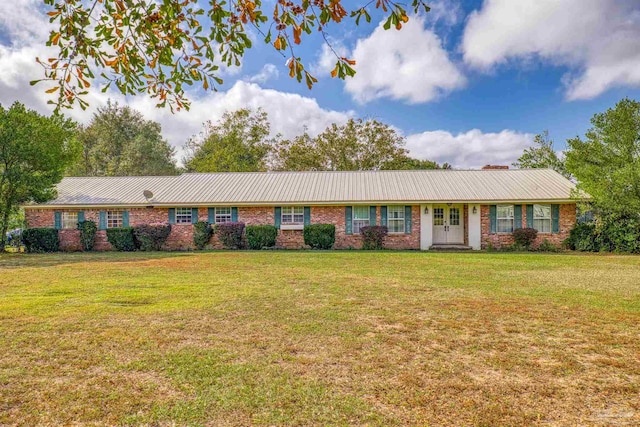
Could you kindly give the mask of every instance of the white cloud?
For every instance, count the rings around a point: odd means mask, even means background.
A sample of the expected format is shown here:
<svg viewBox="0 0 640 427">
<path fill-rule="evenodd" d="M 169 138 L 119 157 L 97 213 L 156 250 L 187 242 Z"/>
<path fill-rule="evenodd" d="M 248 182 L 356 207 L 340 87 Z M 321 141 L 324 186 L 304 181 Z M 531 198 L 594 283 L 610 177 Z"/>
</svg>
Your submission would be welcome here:
<svg viewBox="0 0 640 427">
<path fill-rule="evenodd" d="M 279 72 L 277 67 L 273 64 L 267 62 L 262 68 L 260 72 L 248 78 L 248 81 L 256 83 L 261 83 L 263 84 L 270 80 L 279 78 Z"/>
<path fill-rule="evenodd" d="M 422 103 L 434 100 L 443 94 L 465 86 L 466 79 L 450 59 L 439 38 L 433 31 L 424 28 L 424 21 L 418 17 L 413 17 L 400 31 L 383 29 L 381 23 L 369 37 L 358 41 L 352 55 L 357 62 L 355 77 L 346 79 L 345 88 L 358 102 L 364 103 L 379 98 L 389 98 L 397 100 L 404 100 L 410 103 Z"/>
<path fill-rule="evenodd" d="M 570 100 L 592 98 L 613 87 L 625 85 L 636 86 L 640 84 L 640 9 L 637 2 L 620 0 L 485 0 L 480 10 L 474 12 L 469 16 L 462 40 L 462 49 L 465 62 L 481 70 L 490 71 L 496 66 L 512 60 L 527 61 L 538 57 L 555 65 L 568 66 L 571 71 L 562 79 L 566 89 L 566 97 Z"/>
<path fill-rule="evenodd" d="M 316 58 L 316 62 L 312 64 L 310 68 L 312 73 L 318 78 L 328 76 L 330 72 L 334 69 L 337 59 L 336 54 L 340 57 L 350 57 L 350 51 L 341 41 L 330 39 L 329 42 L 332 45 L 330 46 L 324 42 L 320 51 Z"/>
<path fill-rule="evenodd" d="M 511 165 L 522 153 L 524 149 L 532 145 L 533 135 L 525 133 L 521 133 L 511 130 L 506 130 L 496 133 L 484 133 L 477 128 L 463 133 L 454 135 L 446 131 L 438 130 L 409 135 L 407 139 L 407 147 L 413 157 L 435 161 L 439 163 L 449 162 L 456 169 L 469 168 L 476 169 L 488 164 L 501 165 Z"/>
</svg>

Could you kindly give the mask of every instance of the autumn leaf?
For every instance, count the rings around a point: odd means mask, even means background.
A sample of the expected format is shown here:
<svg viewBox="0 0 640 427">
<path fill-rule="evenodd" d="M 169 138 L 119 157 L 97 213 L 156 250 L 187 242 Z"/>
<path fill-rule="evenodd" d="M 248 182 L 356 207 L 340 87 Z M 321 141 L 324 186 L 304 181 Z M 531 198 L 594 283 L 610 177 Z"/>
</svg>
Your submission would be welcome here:
<svg viewBox="0 0 640 427">
<path fill-rule="evenodd" d="M 46 91 L 47 94 L 50 94 L 55 92 L 60 88 L 58 87 L 53 87 L 47 90 Z"/>
</svg>

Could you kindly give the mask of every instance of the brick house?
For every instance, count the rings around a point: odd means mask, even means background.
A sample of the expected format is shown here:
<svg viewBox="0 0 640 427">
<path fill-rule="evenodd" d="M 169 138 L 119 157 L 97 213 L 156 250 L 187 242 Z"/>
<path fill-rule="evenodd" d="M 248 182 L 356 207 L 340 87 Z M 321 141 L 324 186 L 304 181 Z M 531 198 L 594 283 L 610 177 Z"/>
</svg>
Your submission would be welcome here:
<svg viewBox="0 0 640 427">
<path fill-rule="evenodd" d="M 279 228 L 277 246 L 287 248 L 304 248 L 302 230 L 305 224 L 330 223 L 336 226 L 336 249 L 361 248 L 360 228 L 367 225 L 387 225 L 389 232 L 384 245 L 388 248 L 426 250 L 444 245 L 463 246 L 478 250 L 491 245 L 496 248 L 513 243 L 512 230 L 525 227 L 536 228 L 539 232 L 536 244 L 546 240 L 558 246 L 567 236 L 576 221 L 576 205 L 571 196 L 575 185 L 554 171 L 544 169 L 512 170 L 488 165 L 482 170 L 436 170 L 402 171 L 220 173 L 189 174 L 160 177 L 67 177 L 57 187 L 58 195 L 56 199 L 44 204 L 25 206 L 27 227 L 54 227 L 59 230 L 61 250 L 80 250 L 79 233 L 76 229 L 77 221 L 94 220 L 99 226 L 95 249 L 111 250 L 104 230 L 111 227 L 130 226 L 147 223 L 168 222 L 172 224 L 171 234 L 166 244 L 168 250 L 185 250 L 193 248 L 193 223 L 203 220 L 213 224 L 240 220 L 248 225 L 272 224 Z M 215 248 L 221 246 L 214 235 L 210 244 Z"/>
</svg>

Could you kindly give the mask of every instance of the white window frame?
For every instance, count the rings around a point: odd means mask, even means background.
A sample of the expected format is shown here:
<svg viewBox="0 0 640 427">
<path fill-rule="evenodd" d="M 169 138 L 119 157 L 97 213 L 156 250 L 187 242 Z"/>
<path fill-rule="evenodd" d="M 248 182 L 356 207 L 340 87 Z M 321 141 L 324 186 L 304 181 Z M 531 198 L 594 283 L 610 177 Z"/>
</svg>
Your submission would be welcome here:
<svg viewBox="0 0 640 427">
<path fill-rule="evenodd" d="M 218 224 L 219 223 L 225 223 L 232 222 L 232 207 L 217 207 L 216 206 L 215 211 L 214 223 Z M 225 210 L 224 213 L 219 212 L 222 210 Z"/>
<path fill-rule="evenodd" d="M 61 228 L 64 229 L 75 229 L 77 228 L 78 220 L 78 212 L 63 211 L 61 214 Z"/>
<path fill-rule="evenodd" d="M 106 228 L 118 228 L 123 227 L 124 222 L 123 221 L 123 210 L 107 210 L 106 213 Z"/>
<path fill-rule="evenodd" d="M 551 204 L 534 204 L 533 207 L 533 221 L 532 221 L 534 229 L 538 230 L 538 233 L 552 233 L 552 209 Z M 548 209 L 548 217 L 536 215 L 541 208 Z M 542 230 L 544 227 L 539 227 L 541 220 L 548 224 L 548 230 Z"/>
<path fill-rule="evenodd" d="M 193 213 L 192 208 L 183 207 L 175 208 L 175 224 L 180 225 L 192 224 L 192 217 Z"/>
<path fill-rule="evenodd" d="M 387 206 L 387 226 L 389 234 L 405 234 L 405 206 L 397 205 Z M 394 230 L 398 227 L 399 231 L 392 231 L 391 223 L 395 224 L 393 228 Z M 392 217 L 392 212 L 399 215 Z"/>
<path fill-rule="evenodd" d="M 281 224 L 286 225 L 304 225 L 304 206 L 282 206 L 281 209 Z"/>
<path fill-rule="evenodd" d="M 504 234 L 507 233 L 513 233 L 515 224 L 515 205 L 496 205 L 496 233 Z M 511 225 L 510 230 L 501 229 L 500 225 L 500 221 L 510 221 Z M 510 209 L 510 216 L 508 211 L 506 217 L 505 215 L 501 216 L 500 212 L 501 208 L 506 209 Z"/>
<path fill-rule="evenodd" d="M 362 227 L 369 226 L 371 221 L 370 216 L 370 206 L 352 206 L 352 230 L 353 234 L 360 234 L 360 230 Z M 357 210 L 362 210 L 361 214 L 366 210 L 366 218 L 364 215 L 358 216 L 357 214 Z"/>
</svg>

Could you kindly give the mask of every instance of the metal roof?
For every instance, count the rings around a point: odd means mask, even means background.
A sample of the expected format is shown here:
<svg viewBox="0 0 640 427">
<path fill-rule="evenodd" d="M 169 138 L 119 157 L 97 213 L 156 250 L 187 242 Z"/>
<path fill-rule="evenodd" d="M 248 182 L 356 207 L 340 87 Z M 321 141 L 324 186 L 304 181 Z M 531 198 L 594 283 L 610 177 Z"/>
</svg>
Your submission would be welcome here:
<svg viewBox="0 0 640 427">
<path fill-rule="evenodd" d="M 66 177 L 57 185 L 58 197 L 42 206 L 193 205 L 205 206 L 218 204 L 227 205 L 278 204 L 331 204 L 379 202 L 421 202 L 560 201 L 570 201 L 575 185 L 556 172 L 548 169 L 510 170 L 436 170 L 336 172 L 328 171 L 293 172 L 221 173 L 188 173 L 178 176 L 142 177 Z M 146 190 L 152 191 L 153 196 L 149 201 L 142 194 Z"/>
</svg>

